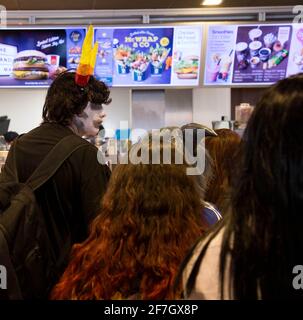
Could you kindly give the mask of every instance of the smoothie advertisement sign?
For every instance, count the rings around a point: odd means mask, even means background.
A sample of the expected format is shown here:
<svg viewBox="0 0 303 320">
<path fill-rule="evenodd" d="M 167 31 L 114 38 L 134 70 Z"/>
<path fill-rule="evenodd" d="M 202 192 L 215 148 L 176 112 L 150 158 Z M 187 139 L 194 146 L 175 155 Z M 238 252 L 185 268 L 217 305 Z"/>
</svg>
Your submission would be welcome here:
<svg viewBox="0 0 303 320">
<path fill-rule="evenodd" d="M 144 28 L 140 27 L 134 28 L 95 28 L 95 41 L 99 42 L 99 47 L 95 72 L 96 77 L 111 86 L 167 86 L 171 85 L 176 86 L 197 86 L 199 83 L 199 74 L 201 53 L 202 33 L 202 26 L 183 26 L 181 27 L 152 27 Z"/>
<path fill-rule="evenodd" d="M 208 35 L 204 81 L 205 85 L 238 85 L 271 84 L 292 74 L 295 74 L 303 71 L 303 28 L 302 24 L 267 24 L 263 25 L 229 25 L 209 26 Z"/>
<path fill-rule="evenodd" d="M 58 74 L 68 69 L 76 69 L 80 59 L 82 44 L 85 36 L 86 28 L 69 28 L 65 29 L 0 29 L 0 86 L 5 87 L 48 87 Z"/>
</svg>

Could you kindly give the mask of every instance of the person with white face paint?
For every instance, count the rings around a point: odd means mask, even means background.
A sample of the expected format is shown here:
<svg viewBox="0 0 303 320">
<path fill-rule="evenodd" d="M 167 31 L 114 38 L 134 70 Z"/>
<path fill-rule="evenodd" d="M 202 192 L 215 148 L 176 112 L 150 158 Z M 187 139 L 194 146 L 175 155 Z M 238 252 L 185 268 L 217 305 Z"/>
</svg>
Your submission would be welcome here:
<svg viewBox="0 0 303 320">
<path fill-rule="evenodd" d="M 98 134 L 100 126 L 102 125 L 104 117 L 106 116 L 103 109 L 102 105 L 96 104 L 89 102 L 85 108 L 82 113 L 78 116 L 75 116 L 70 125 L 70 128 L 77 134 L 81 136 L 91 137 L 95 137 Z"/>
<path fill-rule="evenodd" d="M 15 180 L 15 164 L 19 182 L 25 182 L 57 143 L 67 136 L 74 136 L 73 140 L 78 139 L 81 147 L 72 153 L 51 178 L 35 191 L 36 199 L 43 213 L 45 223 L 57 263 L 50 271 L 53 275 L 46 296 L 54 283 L 58 280 L 65 268 L 71 247 L 75 243 L 82 242 L 87 236 L 89 223 L 99 212 L 99 205 L 107 186 L 110 174 L 109 168 L 97 162 L 97 155 L 98 149 L 92 144 L 86 141 L 82 136 L 91 137 L 96 136 L 105 116 L 103 107 L 111 102 L 109 90 L 105 84 L 91 76 L 87 84 L 82 87 L 75 84 L 75 72 L 66 72 L 59 75 L 53 82 L 48 90 L 43 110 L 43 121 L 40 126 L 19 137 L 9 153 L 6 163 L 0 176 L 0 182 L 9 182 Z"/>
</svg>

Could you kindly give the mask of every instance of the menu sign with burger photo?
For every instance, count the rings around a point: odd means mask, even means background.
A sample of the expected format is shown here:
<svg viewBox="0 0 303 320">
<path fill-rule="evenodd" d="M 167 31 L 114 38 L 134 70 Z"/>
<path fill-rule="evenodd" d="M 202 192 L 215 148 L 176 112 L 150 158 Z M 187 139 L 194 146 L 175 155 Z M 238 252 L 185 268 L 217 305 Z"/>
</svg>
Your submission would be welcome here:
<svg viewBox="0 0 303 320">
<path fill-rule="evenodd" d="M 70 28 L 66 29 L 0 29 L 0 87 L 47 87 L 63 71 L 76 68 L 80 58 L 82 44 L 85 36 L 86 29 L 79 29 Z"/>
<path fill-rule="evenodd" d="M 95 28 L 95 39 L 98 43 L 99 47 L 95 71 L 96 77 L 111 86 L 172 86 L 196 86 L 199 82 L 199 76 L 202 36 L 202 26 L 180 26 L 171 27 L 167 26 L 163 27 L 138 27 L 126 28 L 122 27 L 112 28 Z"/>
<path fill-rule="evenodd" d="M 176 27 L 174 31 L 174 40 L 173 61 L 172 66 L 173 70 L 171 82 L 172 85 L 198 85 L 199 81 L 200 61 L 201 54 L 202 34 L 202 30 L 201 26 L 190 26 L 186 27 Z"/>
</svg>

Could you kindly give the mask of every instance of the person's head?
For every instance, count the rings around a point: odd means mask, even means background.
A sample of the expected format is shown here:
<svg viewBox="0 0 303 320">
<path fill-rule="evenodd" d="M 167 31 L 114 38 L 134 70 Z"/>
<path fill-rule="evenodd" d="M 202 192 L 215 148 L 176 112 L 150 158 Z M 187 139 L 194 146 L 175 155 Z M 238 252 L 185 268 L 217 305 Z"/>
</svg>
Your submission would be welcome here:
<svg viewBox="0 0 303 320">
<path fill-rule="evenodd" d="M 181 128 L 183 134 L 183 138 L 184 144 L 186 147 L 186 143 L 190 143 L 192 141 L 193 146 L 192 147 L 194 157 L 197 153 L 197 147 L 201 142 L 201 141 L 204 137 L 213 136 L 217 136 L 216 132 L 212 129 L 204 125 L 196 123 L 190 123 L 183 125 Z M 202 133 L 202 129 L 204 133 L 203 137 L 200 135 L 198 130 Z M 190 140 L 191 141 L 186 141 L 186 138 Z"/>
<path fill-rule="evenodd" d="M 303 238 L 301 228 L 303 224 L 303 132 L 301 124 L 303 123 L 303 73 L 280 81 L 266 92 L 257 105 L 249 121 L 243 137 L 243 160 L 240 166 L 239 176 L 234 187 L 229 221 L 227 225 L 226 239 L 222 251 L 226 262 L 229 251 L 229 241 L 233 239 L 232 259 L 233 281 L 236 298 L 255 298 L 259 297 L 267 299 L 292 297 L 296 295 L 292 282 L 294 277 L 293 270 L 294 266 L 302 264 Z M 224 264 L 222 264 L 221 276 L 224 272 Z"/>
<path fill-rule="evenodd" d="M 51 122 L 60 124 L 66 126 L 71 126 L 75 127 L 80 135 L 92 136 L 97 135 L 104 116 L 103 107 L 111 102 L 109 89 L 104 83 L 91 76 L 87 86 L 82 88 L 75 83 L 75 72 L 63 72 L 55 79 L 48 90 L 43 110 L 43 118 L 44 122 Z"/>
<path fill-rule="evenodd" d="M 196 123 L 189 123 L 184 125 L 180 128 L 182 132 L 183 139 L 183 143 L 185 148 L 185 152 L 186 152 L 191 156 L 196 157 L 203 156 L 197 152 L 199 151 L 203 153 L 204 161 L 204 170 L 202 174 L 196 176 L 200 189 L 201 198 L 204 199 L 205 195 L 205 191 L 207 186 L 207 182 L 210 178 L 212 173 L 212 160 L 208 152 L 205 148 L 204 142 L 206 137 L 215 137 L 217 136 L 216 132 L 212 129 L 204 125 Z"/>
<path fill-rule="evenodd" d="M 303 207 L 303 200 L 301 196 L 303 184 L 303 132 L 301 128 L 301 124 L 303 120 L 303 73 L 280 81 L 266 92 L 257 105 L 256 109 L 253 113 L 243 137 L 244 142 L 243 147 L 244 155 L 240 180 L 241 184 L 245 185 L 245 188 L 249 187 L 253 193 L 254 198 L 258 199 L 258 203 L 261 207 L 265 207 L 277 213 L 271 218 L 284 219 L 288 219 L 292 210 Z M 262 217 L 263 222 L 270 216 L 262 216 L 261 213 L 256 211 L 254 215 L 260 214 L 260 217 L 255 216 L 254 220 Z M 240 185 L 235 195 L 241 193 Z M 294 211 L 293 214 L 298 217 L 300 216 Z"/>
<path fill-rule="evenodd" d="M 113 172 L 107 191 L 103 199 L 101 213 L 93 222 L 88 240 L 81 244 L 74 247 L 71 261 L 59 284 L 55 288 L 52 297 L 56 299 L 101 299 L 107 299 L 126 298 L 135 293 L 139 293 L 141 299 L 166 299 L 173 298 L 173 284 L 180 263 L 195 240 L 204 231 L 201 222 L 201 206 L 195 178 L 186 175 L 186 164 L 174 164 L 174 143 L 171 152 L 173 164 L 163 164 L 163 155 L 166 148 L 162 143 L 153 149 L 149 141 L 148 149 L 149 163 L 127 164 L 119 164 Z M 160 151 L 161 159 L 160 164 L 152 164 L 152 152 Z M 180 151 L 183 157 L 182 146 Z"/>
<path fill-rule="evenodd" d="M 12 131 L 9 131 L 7 132 L 3 135 L 6 143 L 10 144 L 14 143 L 12 142 L 20 135 L 16 132 Z"/>
<path fill-rule="evenodd" d="M 205 139 L 205 147 L 212 159 L 212 173 L 207 181 L 205 196 L 205 200 L 215 204 L 221 212 L 224 211 L 224 207 L 229 196 L 230 189 L 233 176 L 238 163 L 239 152 L 241 139 L 239 135 L 230 129 L 219 129 L 215 131 L 218 136 L 207 136 Z"/>
</svg>

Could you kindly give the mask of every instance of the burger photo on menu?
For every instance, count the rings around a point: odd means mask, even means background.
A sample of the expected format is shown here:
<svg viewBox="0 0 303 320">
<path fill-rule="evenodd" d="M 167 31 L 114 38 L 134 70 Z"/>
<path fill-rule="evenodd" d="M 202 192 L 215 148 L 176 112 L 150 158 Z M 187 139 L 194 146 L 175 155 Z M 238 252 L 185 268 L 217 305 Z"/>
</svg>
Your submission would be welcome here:
<svg viewBox="0 0 303 320">
<path fill-rule="evenodd" d="M 199 57 L 195 55 L 189 55 L 191 56 L 187 56 L 175 63 L 174 70 L 174 71 L 179 79 L 197 79 L 198 75 L 199 61 Z"/>
<path fill-rule="evenodd" d="M 47 63 L 47 59 L 46 55 L 42 52 L 35 50 L 26 50 L 18 52 L 13 62 L 13 68 L 12 73 L 14 78 L 18 80 L 40 80 L 49 78 L 49 71 Z"/>
</svg>

